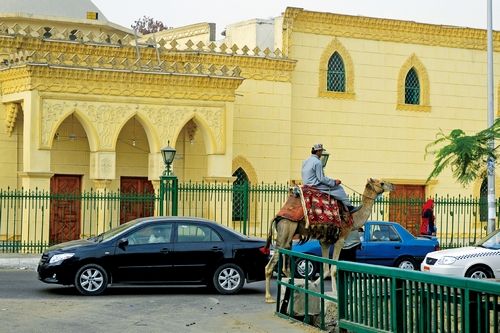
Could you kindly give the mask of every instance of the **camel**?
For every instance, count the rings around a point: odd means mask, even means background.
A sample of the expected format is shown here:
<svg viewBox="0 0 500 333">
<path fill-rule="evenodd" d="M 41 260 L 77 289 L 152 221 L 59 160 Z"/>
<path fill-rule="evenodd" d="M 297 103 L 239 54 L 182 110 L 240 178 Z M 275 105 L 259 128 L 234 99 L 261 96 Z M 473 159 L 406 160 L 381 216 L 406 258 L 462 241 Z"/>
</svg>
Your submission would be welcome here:
<svg viewBox="0 0 500 333">
<path fill-rule="evenodd" d="M 330 245 L 334 244 L 333 260 L 338 260 L 340 252 L 344 245 L 345 239 L 352 230 L 356 230 L 364 225 L 371 214 L 376 197 L 380 194 L 387 191 L 393 191 L 394 187 L 391 183 L 384 181 L 370 178 L 367 182 L 365 189 L 362 195 L 362 208 L 352 214 L 353 221 L 352 225 L 345 224 L 345 228 L 341 228 L 341 230 L 336 232 L 332 232 L 331 228 L 338 228 L 333 225 L 329 229 L 322 229 L 318 232 L 306 227 L 304 220 L 297 222 L 291 221 L 287 219 L 274 219 L 271 224 L 268 234 L 266 248 L 269 248 L 271 243 L 273 228 L 275 228 L 277 234 L 275 244 L 276 250 L 265 268 L 265 276 L 266 280 L 265 285 L 266 290 L 265 295 L 266 303 L 274 303 L 275 301 L 272 297 L 270 291 L 270 282 L 273 271 L 279 257 L 278 248 L 290 249 L 293 237 L 297 234 L 306 239 L 313 238 L 318 239 L 321 245 L 323 257 L 328 258 Z M 330 271 L 332 286 L 332 291 L 335 296 L 337 295 L 336 282 L 336 266 L 332 265 Z M 324 272 L 328 272 L 328 266 L 326 263 L 324 267 Z M 338 235 L 337 239 L 330 237 L 332 235 Z"/>
</svg>

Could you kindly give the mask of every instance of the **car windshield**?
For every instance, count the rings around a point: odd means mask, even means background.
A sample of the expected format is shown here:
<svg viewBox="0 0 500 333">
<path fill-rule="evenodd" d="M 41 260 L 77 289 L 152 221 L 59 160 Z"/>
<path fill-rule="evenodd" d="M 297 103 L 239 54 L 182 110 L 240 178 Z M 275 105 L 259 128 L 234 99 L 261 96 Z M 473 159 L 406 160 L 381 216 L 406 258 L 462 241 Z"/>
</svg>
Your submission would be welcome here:
<svg viewBox="0 0 500 333">
<path fill-rule="evenodd" d="M 97 242 L 101 242 L 112 238 L 117 235 L 121 233 L 125 230 L 138 223 L 142 221 L 141 219 L 136 219 L 120 225 L 107 231 L 96 236 L 91 237 L 88 239 Z"/>
<path fill-rule="evenodd" d="M 498 229 L 478 242 L 476 245 L 482 247 L 490 249 L 496 250 L 500 249 L 500 229 Z"/>
</svg>

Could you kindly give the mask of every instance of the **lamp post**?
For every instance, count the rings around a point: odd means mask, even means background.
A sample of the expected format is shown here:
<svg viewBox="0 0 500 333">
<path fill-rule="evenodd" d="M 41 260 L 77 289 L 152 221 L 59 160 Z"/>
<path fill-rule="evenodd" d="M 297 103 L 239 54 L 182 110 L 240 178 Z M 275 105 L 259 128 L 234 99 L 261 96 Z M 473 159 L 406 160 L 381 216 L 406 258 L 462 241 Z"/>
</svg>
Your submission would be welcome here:
<svg viewBox="0 0 500 333">
<path fill-rule="evenodd" d="M 160 205 L 159 210 L 160 216 L 164 216 L 164 206 L 166 201 L 167 191 L 171 191 L 171 200 L 172 204 L 171 209 L 171 214 L 169 215 L 175 216 L 177 215 L 178 199 L 178 180 L 171 170 L 171 166 L 175 157 L 176 152 L 175 148 L 170 147 L 170 143 L 169 140 L 166 147 L 161 148 L 161 153 L 165 168 L 160 178 Z"/>
</svg>

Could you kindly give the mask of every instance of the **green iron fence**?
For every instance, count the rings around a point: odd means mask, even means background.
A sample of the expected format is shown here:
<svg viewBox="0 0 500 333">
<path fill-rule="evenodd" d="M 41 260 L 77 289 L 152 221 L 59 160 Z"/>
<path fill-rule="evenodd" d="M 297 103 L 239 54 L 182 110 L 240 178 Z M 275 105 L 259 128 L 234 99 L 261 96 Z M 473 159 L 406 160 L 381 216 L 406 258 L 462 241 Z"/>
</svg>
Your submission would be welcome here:
<svg viewBox="0 0 500 333">
<path fill-rule="evenodd" d="M 40 252 L 51 244 L 71 239 L 96 235 L 133 218 L 142 216 L 159 215 L 161 202 L 166 208 L 164 215 L 171 215 L 171 201 L 176 198 L 177 214 L 181 216 L 192 216 L 210 219 L 248 235 L 263 237 L 267 235 L 269 224 L 286 200 L 289 192 L 289 184 L 257 184 L 259 185 L 224 183 L 185 182 L 177 184 L 175 196 L 172 192 L 174 188 L 168 187 L 162 201 L 159 193 L 132 194 L 104 191 L 90 191 L 79 194 L 52 194 L 46 191 L 14 189 L 0 190 L 0 252 Z M 478 199 L 470 197 L 443 197 L 435 196 L 435 209 L 438 237 L 443 248 L 471 245 L 486 234 L 485 223 L 481 221 L 480 209 L 482 204 Z M 396 221 L 407 227 L 406 211 L 419 211 L 423 200 L 403 199 L 392 200 L 386 194 L 377 199 L 372 210 L 371 220 L 391 220 L 393 212 L 397 212 L 402 218 Z M 352 195 L 353 203 L 360 203 L 360 195 Z M 418 228 L 418 222 L 414 227 Z"/>
<path fill-rule="evenodd" d="M 294 278 L 284 279 L 280 273 L 277 280 L 278 285 L 294 291 L 289 294 L 288 306 L 283 307 L 284 294 L 278 289 L 276 313 L 280 316 L 312 324 L 322 329 L 337 318 L 334 311 L 327 311 L 328 307 L 338 307 L 338 325 L 342 331 L 365 332 L 479 332 L 495 333 L 500 332 L 500 290 L 498 282 L 461 278 L 446 277 L 433 274 L 343 261 L 335 261 L 287 250 L 280 249 L 279 252 L 289 257 L 292 264 L 299 258 L 303 258 L 320 263 L 325 263 L 337 266 L 338 297 L 334 297 L 325 290 L 322 270 L 320 276 L 320 291 L 312 291 L 306 280 L 305 286 L 298 286 Z M 298 298 L 302 294 L 304 314 L 297 316 L 294 307 L 294 297 Z M 310 312 L 310 301 L 313 297 L 320 302 L 318 315 Z M 283 260 L 280 255 L 279 272 Z"/>
</svg>

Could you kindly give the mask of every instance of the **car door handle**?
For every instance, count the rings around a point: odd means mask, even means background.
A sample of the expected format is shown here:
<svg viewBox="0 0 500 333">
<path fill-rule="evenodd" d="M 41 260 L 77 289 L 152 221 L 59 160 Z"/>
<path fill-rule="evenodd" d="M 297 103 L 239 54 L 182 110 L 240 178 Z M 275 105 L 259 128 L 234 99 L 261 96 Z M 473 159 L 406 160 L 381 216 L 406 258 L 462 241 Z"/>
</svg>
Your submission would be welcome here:
<svg viewBox="0 0 500 333">
<path fill-rule="evenodd" d="M 160 253 L 165 253 L 166 254 L 170 252 L 171 251 L 167 248 L 164 248 L 160 250 Z"/>
<path fill-rule="evenodd" d="M 223 249 L 220 247 L 214 246 L 213 248 L 212 246 L 212 251 L 217 252 L 215 251 L 220 251 Z"/>
<path fill-rule="evenodd" d="M 400 249 L 402 247 L 400 246 L 395 246 L 395 249 Z"/>
</svg>

